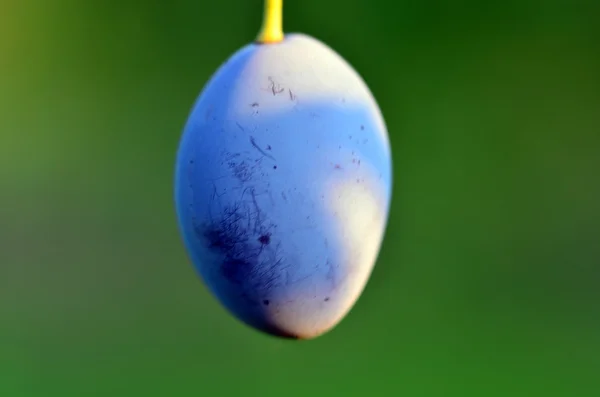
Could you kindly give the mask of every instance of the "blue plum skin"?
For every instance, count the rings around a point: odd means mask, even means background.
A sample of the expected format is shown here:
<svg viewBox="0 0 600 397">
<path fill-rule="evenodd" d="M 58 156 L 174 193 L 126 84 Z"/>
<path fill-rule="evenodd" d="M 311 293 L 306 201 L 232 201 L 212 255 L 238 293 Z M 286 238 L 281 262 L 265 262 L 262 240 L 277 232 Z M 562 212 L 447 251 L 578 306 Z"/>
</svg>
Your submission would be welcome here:
<svg viewBox="0 0 600 397">
<path fill-rule="evenodd" d="M 175 201 L 179 226 L 189 257 L 210 291 L 235 317 L 253 328 L 278 337 L 297 339 L 313 338 L 330 330 L 347 314 L 364 288 L 374 264 L 385 229 L 391 194 L 391 161 L 387 132 L 378 108 L 366 86 L 350 66 L 334 52 L 316 40 L 304 35 L 288 35 L 283 43 L 275 45 L 250 44 L 237 52 L 220 68 L 203 90 L 190 115 L 180 142 L 175 173 Z"/>
</svg>

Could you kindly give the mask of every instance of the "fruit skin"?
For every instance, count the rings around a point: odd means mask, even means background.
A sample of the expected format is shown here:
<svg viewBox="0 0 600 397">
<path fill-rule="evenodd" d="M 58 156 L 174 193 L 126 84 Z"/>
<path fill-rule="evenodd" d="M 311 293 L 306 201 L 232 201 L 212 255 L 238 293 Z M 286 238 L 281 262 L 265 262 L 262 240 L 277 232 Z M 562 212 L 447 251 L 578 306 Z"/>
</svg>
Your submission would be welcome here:
<svg viewBox="0 0 600 397">
<path fill-rule="evenodd" d="M 286 338 L 310 339 L 329 331 L 348 313 L 364 289 L 375 263 L 387 223 L 392 183 L 391 158 L 388 136 L 382 115 L 367 86 L 351 66 L 336 53 L 318 40 L 304 34 L 288 34 L 281 43 L 264 45 L 252 43 L 239 50 L 220 68 L 206 85 L 191 112 L 180 143 L 175 172 L 175 197 L 179 226 L 190 259 L 209 289 L 228 310 L 244 323 L 269 334 Z"/>
</svg>

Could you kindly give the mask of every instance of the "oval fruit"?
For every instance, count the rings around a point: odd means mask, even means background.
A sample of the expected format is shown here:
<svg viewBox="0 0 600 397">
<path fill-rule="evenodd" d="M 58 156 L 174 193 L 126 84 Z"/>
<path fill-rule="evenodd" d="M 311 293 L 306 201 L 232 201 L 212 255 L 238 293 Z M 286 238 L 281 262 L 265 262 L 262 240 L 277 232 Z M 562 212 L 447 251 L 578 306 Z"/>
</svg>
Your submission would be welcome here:
<svg viewBox="0 0 600 397">
<path fill-rule="evenodd" d="M 281 337 L 307 339 L 321 335 L 339 323 L 358 299 L 368 280 L 377 257 L 386 226 L 391 195 L 391 157 L 387 131 L 378 106 L 367 86 L 353 68 L 335 52 L 318 40 L 302 34 L 291 34 L 273 44 L 252 43 L 235 53 L 208 82 L 193 108 L 181 139 L 176 166 L 175 195 L 179 226 L 189 256 L 205 283 L 222 304 L 241 321 L 261 331 Z"/>
</svg>

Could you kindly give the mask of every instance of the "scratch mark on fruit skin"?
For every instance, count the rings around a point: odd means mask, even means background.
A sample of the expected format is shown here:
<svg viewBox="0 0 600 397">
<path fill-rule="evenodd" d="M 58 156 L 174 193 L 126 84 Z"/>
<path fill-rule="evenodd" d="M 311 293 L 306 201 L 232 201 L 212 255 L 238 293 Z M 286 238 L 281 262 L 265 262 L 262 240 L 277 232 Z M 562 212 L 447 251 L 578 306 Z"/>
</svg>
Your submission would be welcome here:
<svg viewBox="0 0 600 397">
<path fill-rule="evenodd" d="M 256 166 L 249 165 L 246 161 L 239 162 L 232 162 L 234 161 L 228 163 L 228 167 L 233 171 L 233 175 L 239 180 L 243 183 L 248 182 L 253 176 Z"/>
<path fill-rule="evenodd" d="M 268 79 L 270 83 L 271 93 L 272 91 L 273 96 L 275 96 L 284 92 L 286 90 L 280 86 L 280 85 L 276 83 L 272 77 L 268 77 Z"/>
<path fill-rule="evenodd" d="M 259 146 L 256 142 L 253 136 L 250 136 L 250 141 L 253 147 L 258 150 L 261 154 L 275 161 L 275 158 L 271 155 L 267 153 L 262 149 Z"/>
</svg>

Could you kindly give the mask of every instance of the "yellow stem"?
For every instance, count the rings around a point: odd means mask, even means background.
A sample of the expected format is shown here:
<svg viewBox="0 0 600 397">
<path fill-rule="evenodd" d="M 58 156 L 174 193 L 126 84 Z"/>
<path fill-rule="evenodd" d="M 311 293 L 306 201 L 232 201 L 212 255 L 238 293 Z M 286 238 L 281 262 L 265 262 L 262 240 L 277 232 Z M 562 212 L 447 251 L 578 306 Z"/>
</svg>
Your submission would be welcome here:
<svg viewBox="0 0 600 397">
<path fill-rule="evenodd" d="M 283 0 L 265 0 L 264 5 L 264 13 L 262 25 L 256 41 L 260 43 L 274 43 L 281 42 L 284 37 L 282 26 L 282 16 L 283 12 L 282 7 Z"/>
</svg>

